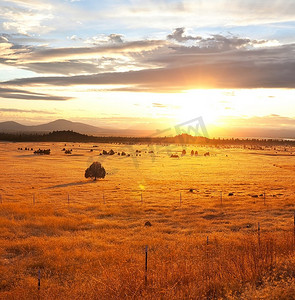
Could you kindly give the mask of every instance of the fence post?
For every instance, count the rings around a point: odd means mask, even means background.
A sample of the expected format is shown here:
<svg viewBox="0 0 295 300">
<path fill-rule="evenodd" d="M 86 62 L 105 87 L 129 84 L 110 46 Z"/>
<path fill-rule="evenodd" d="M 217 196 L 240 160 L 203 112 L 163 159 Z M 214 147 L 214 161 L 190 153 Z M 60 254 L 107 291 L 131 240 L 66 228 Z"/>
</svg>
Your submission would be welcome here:
<svg viewBox="0 0 295 300">
<path fill-rule="evenodd" d="M 210 276 L 211 268 L 210 264 L 211 262 L 209 258 L 209 236 L 207 236 L 206 239 L 206 262 L 205 260 L 206 272 L 205 270 L 207 284 L 209 287 L 211 279 L 210 277 L 212 276 Z"/>
<path fill-rule="evenodd" d="M 206 239 L 206 257 L 208 261 L 209 253 L 209 248 L 208 250 L 209 242 L 209 236 L 207 236 Z"/>
<path fill-rule="evenodd" d="M 145 249 L 145 285 L 147 285 L 147 278 L 148 264 L 148 247 L 146 244 Z"/>
<path fill-rule="evenodd" d="M 39 273 L 41 273 L 39 268 L 38 273 L 38 290 L 40 290 L 41 284 L 41 274 Z"/>
<path fill-rule="evenodd" d="M 266 205 L 266 194 L 264 190 L 264 205 Z"/>
<path fill-rule="evenodd" d="M 103 203 L 106 204 L 104 193 L 103 191 Z"/>
<path fill-rule="evenodd" d="M 68 204 L 69 206 L 70 201 L 70 197 L 68 192 L 67 198 Z"/>
<path fill-rule="evenodd" d="M 180 191 L 180 207 L 182 203 L 182 196 Z"/>
<path fill-rule="evenodd" d="M 258 244 L 260 250 L 260 243 L 261 245 L 260 236 L 260 224 L 258 221 L 258 232 L 257 230 L 258 236 Z"/>
<path fill-rule="evenodd" d="M 222 196 L 222 190 L 220 193 L 220 199 L 221 207 L 223 204 L 223 202 L 222 199 L 223 201 Z"/>
</svg>

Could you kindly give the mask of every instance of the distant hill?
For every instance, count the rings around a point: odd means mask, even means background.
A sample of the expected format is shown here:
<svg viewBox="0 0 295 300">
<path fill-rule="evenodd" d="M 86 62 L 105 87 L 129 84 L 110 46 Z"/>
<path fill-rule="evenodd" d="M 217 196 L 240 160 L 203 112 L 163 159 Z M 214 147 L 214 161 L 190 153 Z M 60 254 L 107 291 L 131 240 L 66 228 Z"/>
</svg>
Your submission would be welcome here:
<svg viewBox="0 0 295 300">
<path fill-rule="evenodd" d="M 26 130 L 24 130 L 26 126 L 25 126 L 13 121 L 9 121 L 5 122 L 1 122 L 0 125 L 0 132 L 23 132 Z"/>
<path fill-rule="evenodd" d="M 54 131 L 69 130 L 78 132 L 83 133 L 99 133 L 99 134 L 103 132 L 107 133 L 107 130 L 103 129 L 93 126 L 77 122 L 72 122 L 64 119 L 60 119 L 55 121 L 44 124 L 31 126 L 23 125 L 13 121 L 4 122 L 0 123 L 0 132 L 7 132 L 11 133 L 15 132 L 22 133 L 30 132 L 39 133 L 37 132 L 44 133 Z"/>
<path fill-rule="evenodd" d="M 74 122 L 62 119 L 61 119 L 45 124 L 34 126 L 28 126 L 30 131 L 38 132 L 37 131 L 45 132 L 69 130 L 81 133 L 88 134 L 108 134 L 110 131 L 106 129 L 101 128 L 78 122 Z M 1 129 L 1 125 L 0 123 L 0 127 Z"/>
<path fill-rule="evenodd" d="M 54 131 L 72 131 L 77 132 L 83 134 L 89 134 L 99 136 L 111 136 L 115 135 L 128 136 L 139 136 L 145 134 L 139 130 L 118 130 L 101 128 L 78 122 L 74 122 L 63 119 L 59 119 L 45 124 L 31 126 L 23 125 L 13 121 L 9 121 L 0 123 L 0 132 L 5 133 L 48 133 Z"/>
</svg>

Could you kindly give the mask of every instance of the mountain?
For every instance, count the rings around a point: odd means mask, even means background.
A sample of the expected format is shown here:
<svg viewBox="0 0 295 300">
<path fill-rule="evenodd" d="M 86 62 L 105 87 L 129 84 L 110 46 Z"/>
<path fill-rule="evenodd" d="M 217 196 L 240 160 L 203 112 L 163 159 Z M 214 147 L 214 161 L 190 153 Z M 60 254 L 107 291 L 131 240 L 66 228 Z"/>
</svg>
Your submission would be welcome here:
<svg viewBox="0 0 295 300">
<path fill-rule="evenodd" d="M 109 130 L 105 129 L 78 122 L 72 122 L 67 120 L 61 119 L 48 123 L 34 126 L 28 126 L 30 131 L 39 132 L 37 131 L 45 132 L 56 131 L 69 130 L 81 133 L 94 134 L 108 134 Z"/>
<path fill-rule="evenodd" d="M 0 132 L 13 133 L 44 133 L 54 131 L 58 131 L 69 130 L 85 134 L 93 134 L 106 135 L 113 134 L 113 130 L 109 130 L 77 122 L 72 122 L 64 119 L 60 119 L 55 121 L 44 124 L 39 125 L 29 126 L 23 125 L 13 121 L 4 122 L 0 123 Z"/>
<path fill-rule="evenodd" d="M 23 125 L 13 121 L 9 121 L 0 123 L 0 133 L 46 133 L 54 131 L 72 131 L 77 132 L 83 134 L 87 134 L 99 136 L 139 136 L 148 135 L 151 133 L 147 131 L 135 130 L 125 130 L 107 129 L 94 126 L 78 122 L 74 122 L 62 119 L 60 119 L 45 124 L 30 126 Z"/>
<path fill-rule="evenodd" d="M 26 126 L 25 126 L 13 121 L 6 121 L 8 122 L 4 122 L 0 123 L 0 132 L 22 132 Z"/>
</svg>

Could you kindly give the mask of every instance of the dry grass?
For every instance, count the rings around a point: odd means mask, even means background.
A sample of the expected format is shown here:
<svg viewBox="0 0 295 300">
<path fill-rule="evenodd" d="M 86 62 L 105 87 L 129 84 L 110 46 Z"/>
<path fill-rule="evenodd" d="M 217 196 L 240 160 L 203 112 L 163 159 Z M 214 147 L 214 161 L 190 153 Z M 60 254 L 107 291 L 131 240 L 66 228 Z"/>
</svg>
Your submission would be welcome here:
<svg viewBox="0 0 295 300">
<path fill-rule="evenodd" d="M 295 289 L 295 258 L 293 233 L 294 189 L 294 157 L 290 157 L 249 154 L 249 150 L 233 149 L 198 149 L 201 153 L 210 150 L 211 157 L 185 157 L 178 159 L 170 159 L 166 152 L 168 148 L 156 148 L 156 158 L 145 152 L 133 162 L 133 157 L 114 156 L 105 158 L 89 152 L 92 145 L 83 144 L 70 146 L 76 156 L 66 156 L 60 151 L 64 144 L 46 145 L 30 145 L 30 147 L 52 148 L 52 154 L 48 157 L 36 157 L 27 152 L 15 150 L 28 145 L 20 144 L 0 144 L 1 167 L 0 188 L 3 202 L 0 206 L 0 299 L 294 299 Z M 95 159 L 102 160 L 103 165 L 110 174 L 105 179 L 94 183 L 83 178 L 84 171 Z M 95 151 L 114 148 L 132 153 L 146 146 L 127 147 L 120 145 L 100 145 Z M 145 245 L 149 245 L 148 260 L 148 282 L 145 286 L 144 277 Z M 41 290 L 37 289 L 37 271 L 41 269 Z M 258 221 L 261 225 L 260 240 L 257 231 Z M 148 219 L 152 224 L 151 228 L 143 226 Z M 223 190 L 223 206 L 220 202 L 220 190 Z M 261 194 L 266 193 L 266 206 Z M 181 205 L 179 199 L 180 191 L 182 196 Z M 36 204 L 32 204 L 34 193 Z M 70 203 L 66 202 L 69 193 Z"/>
</svg>

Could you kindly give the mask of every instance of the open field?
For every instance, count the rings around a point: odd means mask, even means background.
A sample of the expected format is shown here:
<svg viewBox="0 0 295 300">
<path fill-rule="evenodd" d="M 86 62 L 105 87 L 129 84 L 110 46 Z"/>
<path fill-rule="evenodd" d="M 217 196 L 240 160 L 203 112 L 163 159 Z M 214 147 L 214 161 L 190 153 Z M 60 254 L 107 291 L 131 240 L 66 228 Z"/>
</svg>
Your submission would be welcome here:
<svg viewBox="0 0 295 300">
<path fill-rule="evenodd" d="M 0 143 L 1 172 L 0 177 L 0 299 L 242 299 L 295 299 L 294 211 L 295 207 L 295 149 L 248 150 L 235 148 L 224 149 L 187 146 L 187 154 L 181 158 L 182 146 L 112 145 L 93 144 L 35 143 Z M 84 171 L 94 161 L 100 161 L 108 173 L 105 179 L 94 182 L 84 178 Z M 127 152 L 132 156 L 98 156 L 102 149 Z M 26 147 L 37 149 L 51 148 L 51 155 L 34 155 L 33 151 L 17 150 Z M 148 245 L 148 262 L 147 281 L 145 284 L 145 249 Z M 72 155 L 66 155 L 61 149 L 73 149 Z M 41 287 L 38 292 L 38 269 L 41 275 Z M 190 156 L 190 150 L 198 150 L 199 156 Z M 170 158 L 170 153 L 179 153 L 180 158 Z M 150 221 L 153 226 L 144 226 L 146 221 Z M 141 150 L 140 156 L 136 156 L 136 150 Z M 210 156 L 202 156 L 209 150 Z M 258 233 L 258 222 L 261 229 Z"/>
</svg>

